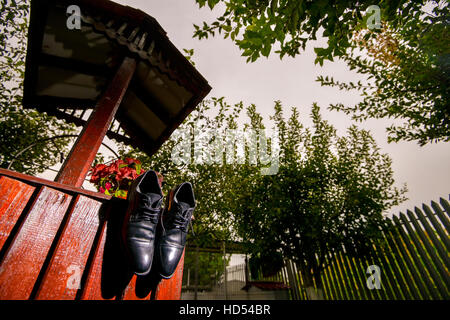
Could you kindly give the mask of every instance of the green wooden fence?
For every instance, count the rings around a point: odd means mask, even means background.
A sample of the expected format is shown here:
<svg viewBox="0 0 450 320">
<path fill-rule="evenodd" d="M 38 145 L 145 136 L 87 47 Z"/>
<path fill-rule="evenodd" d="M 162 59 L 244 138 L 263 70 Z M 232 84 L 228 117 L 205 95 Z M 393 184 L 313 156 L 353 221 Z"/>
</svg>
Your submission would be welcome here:
<svg viewBox="0 0 450 320">
<path fill-rule="evenodd" d="M 450 265 L 449 252 L 450 242 L 449 238 L 450 226 L 449 216 L 450 208 L 450 203 L 441 197 L 439 204 L 433 201 L 430 206 L 423 204 L 421 209 L 417 207 L 412 211 L 408 210 L 388 220 L 388 226 L 382 229 L 382 238 L 372 241 L 370 252 L 361 257 L 356 258 L 346 254 L 346 248 L 333 252 L 329 252 L 325 260 L 326 266 L 321 275 L 324 299 L 335 300 L 347 299 L 351 300 L 370 299 L 393 299 L 397 300 L 410 299 L 429 299 L 448 300 L 450 296 L 450 279 L 449 275 Z M 283 269 L 272 280 L 282 281 L 290 285 L 291 298 L 297 300 L 308 299 L 307 291 L 304 285 L 304 276 L 293 262 L 288 261 Z M 367 270 L 370 265 L 379 267 L 379 272 L 380 287 L 369 289 L 368 278 L 373 274 Z"/>
</svg>

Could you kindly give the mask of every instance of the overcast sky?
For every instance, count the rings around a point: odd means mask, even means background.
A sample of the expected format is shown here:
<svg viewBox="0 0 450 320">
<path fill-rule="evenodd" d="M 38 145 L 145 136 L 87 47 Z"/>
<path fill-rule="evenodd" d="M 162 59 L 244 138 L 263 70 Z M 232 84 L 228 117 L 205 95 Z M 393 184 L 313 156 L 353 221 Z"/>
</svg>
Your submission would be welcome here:
<svg viewBox="0 0 450 320">
<path fill-rule="evenodd" d="M 319 46 L 320 43 L 308 47 L 306 52 L 295 58 L 284 58 L 280 61 L 277 55 L 271 54 L 268 59 L 262 58 L 256 62 L 247 64 L 236 46 L 229 40 L 218 37 L 200 40 L 192 38 L 193 32 L 193 24 L 200 24 L 205 20 L 209 22 L 222 11 L 218 10 L 212 11 L 208 8 L 199 9 L 194 0 L 144 0 L 117 0 L 116 2 L 137 8 L 154 17 L 166 31 L 170 40 L 179 48 L 194 49 L 194 60 L 197 68 L 213 88 L 208 97 L 225 97 L 229 103 L 236 103 L 242 100 L 245 104 L 255 103 L 259 111 L 267 120 L 273 111 L 273 101 L 280 100 L 284 106 L 287 114 L 291 106 L 298 107 L 303 117 L 302 122 L 310 125 L 309 112 L 314 101 L 321 106 L 324 117 L 337 128 L 339 134 L 344 134 L 347 127 L 352 124 L 350 117 L 342 113 L 327 111 L 327 106 L 331 103 L 341 102 L 351 106 L 360 100 L 359 96 L 327 87 L 322 87 L 315 80 L 318 75 L 333 75 L 336 79 L 345 80 L 357 79 L 358 75 L 348 70 L 344 63 L 336 62 L 325 63 L 323 67 L 314 64 L 313 46 Z M 424 147 L 412 142 L 387 143 L 386 127 L 391 124 L 392 120 L 371 120 L 357 124 L 371 131 L 382 151 L 389 154 L 393 160 L 393 167 L 397 184 L 407 183 L 409 191 L 407 195 L 409 200 L 393 210 L 395 212 L 443 197 L 448 199 L 450 188 L 450 143 L 431 144 Z"/>
<path fill-rule="evenodd" d="M 246 105 L 252 103 L 256 104 L 258 111 L 268 120 L 273 111 L 273 101 L 280 100 L 284 106 L 285 114 L 289 115 L 290 106 L 297 106 L 302 116 L 301 121 L 306 125 L 310 125 L 309 112 L 314 101 L 321 105 L 323 117 L 336 127 L 341 136 L 352 123 L 350 117 L 342 113 L 328 111 L 327 106 L 331 103 L 341 102 L 347 105 L 353 105 L 360 100 L 360 96 L 328 87 L 322 87 L 315 80 L 318 75 L 331 75 L 340 80 L 351 80 L 358 79 L 358 75 L 348 70 L 345 64 L 340 62 L 326 62 L 323 67 L 314 64 L 313 46 L 319 46 L 320 42 L 308 47 L 306 51 L 294 58 L 287 57 L 280 61 L 277 55 L 271 54 L 268 59 L 262 58 L 255 63 L 247 64 L 236 46 L 229 39 L 225 40 L 218 36 L 201 41 L 193 38 L 193 24 L 201 24 L 204 20 L 211 21 L 220 14 L 220 9 L 211 12 L 209 8 L 199 9 L 194 0 L 117 0 L 116 2 L 140 9 L 155 18 L 166 31 L 169 38 L 180 51 L 184 48 L 194 50 L 194 61 L 198 70 L 208 81 L 213 88 L 208 97 L 219 97 L 224 96 L 229 103 L 236 103 L 242 100 Z M 407 195 L 409 200 L 392 210 L 391 213 L 396 213 L 423 203 L 427 203 L 440 197 L 449 198 L 450 184 L 450 143 L 430 144 L 422 148 L 415 142 L 388 143 L 385 128 L 391 124 L 392 120 L 370 120 L 357 125 L 371 131 L 382 151 L 389 154 L 393 160 L 393 168 L 397 185 L 407 184 L 409 191 Z"/>
</svg>

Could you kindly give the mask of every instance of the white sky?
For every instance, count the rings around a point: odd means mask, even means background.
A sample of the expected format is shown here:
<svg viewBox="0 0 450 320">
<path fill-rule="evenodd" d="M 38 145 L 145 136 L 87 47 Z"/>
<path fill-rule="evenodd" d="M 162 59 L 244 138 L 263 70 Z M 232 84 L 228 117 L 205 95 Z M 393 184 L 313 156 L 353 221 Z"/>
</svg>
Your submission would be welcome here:
<svg viewBox="0 0 450 320">
<path fill-rule="evenodd" d="M 208 8 L 199 9 L 194 0 L 167 0 L 163 1 L 151 0 L 117 0 L 116 2 L 137 8 L 154 17 L 166 31 L 169 38 L 180 50 L 193 48 L 196 67 L 213 88 L 208 97 L 225 97 L 229 103 L 236 103 L 242 100 L 245 104 L 255 103 L 260 113 L 268 120 L 273 111 L 273 101 L 281 100 L 287 113 L 291 106 L 297 106 L 304 117 L 303 123 L 309 124 L 309 114 L 313 101 L 321 106 L 324 117 L 337 128 L 340 134 L 344 134 L 346 129 L 353 123 L 346 114 L 325 110 L 330 103 L 342 102 L 351 105 L 360 100 L 358 96 L 327 87 L 322 87 L 315 80 L 318 75 L 331 75 L 340 80 L 353 80 L 358 76 L 349 71 L 344 63 L 334 62 L 325 63 L 323 67 L 314 65 L 314 57 L 313 46 L 296 58 L 284 58 L 280 61 L 277 55 L 271 54 L 268 59 L 262 58 L 256 62 L 247 64 L 238 49 L 229 38 L 224 40 L 221 36 L 201 40 L 193 39 L 193 23 L 200 25 L 204 20 L 211 21 L 219 14 L 221 10 L 212 11 Z M 408 195 L 409 200 L 392 211 L 395 212 L 443 197 L 448 199 L 450 190 L 450 143 L 442 143 L 420 147 L 417 143 L 405 142 L 388 144 L 385 128 L 393 122 L 389 120 L 370 120 L 357 125 L 370 129 L 382 151 L 392 156 L 396 182 L 400 185 L 406 182 L 409 190 Z"/>
<path fill-rule="evenodd" d="M 358 75 L 349 71 L 344 63 L 336 62 L 326 62 L 323 67 L 314 65 L 314 57 L 313 46 L 309 46 L 305 52 L 295 58 L 286 57 L 281 62 L 277 55 L 271 54 L 268 59 L 262 58 L 255 63 L 247 64 L 236 46 L 228 39 L 224 40 L 221 36 L 201 40 L 193 39 L 193 24 L 201 24 L 204 20 L 211 21 L 220 14 L 220 10 L 210 11 L 208 7 L 199 9 L 194 0 L 117 0 L 116 2 L 140 9 L 155 18 L 167 32 L 169 38 L 181 52 L 183 48 L 194 49 L 193 59 L 199 72 L 205 77 L 213 88 L 208 97 L 219 97 L 224 96 L 229 103 L 236 103 L 242 100 L 246 106 L 251 103 L 256 104 L 258 111 L 268 120 L 273 111 L 273 101 L 280 100 L 284 106 L 285 114 L 289 115 L 290 106 L 298 107 L 303 117 L 302 123 L 310 125 L 309 112 L 314 101 L 321 106 L 323 117 L 336 127 L 340 135 L 344 134 L 347 127 L 352 124 L 350 117 L 342 113 L 327 111 L 329 103 L 341 102 L 347 105 L 354 105 L 360 99 L 357 95 L 327 87 L 322 87 L 315 80 L 318 75 L 331 75 L 340 80 L 356 80 Z M 413 142 L 388 143 L 385 128 L 391 124 L 393 120 L 370 120 L 357 125 L 371 131 L 382 151 L 389 154 L 393 160 L 393 168 L 397 185 L 407 184 L 409 191 L 407 195 L 409 200 L 391 210 L 392 214 L 406 209 L 444 197 L 448 200 L 450 189 L 450 143 L 433 144 L 422 147 Z"/>
</svg>

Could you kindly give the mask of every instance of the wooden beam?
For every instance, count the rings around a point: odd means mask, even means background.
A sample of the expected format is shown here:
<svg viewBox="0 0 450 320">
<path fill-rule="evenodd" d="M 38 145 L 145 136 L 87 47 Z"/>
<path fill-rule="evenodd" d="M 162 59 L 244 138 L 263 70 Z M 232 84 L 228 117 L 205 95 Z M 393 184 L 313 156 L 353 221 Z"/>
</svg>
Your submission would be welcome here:
<svg viewBox="0 0 450 320">
<path fill-rule="evenodd" d="M 101 201 L 106 201 L 111 199 L 111 196 L 101 193 L 97 192 L 74 187 L 72 186 L 62 184 L 52 181 L 37 177 L 32 176 L 17 172 L 1 168 L 0 169 L 0 177 L 4 176 L 10 178 L 15 179 L 30 185 L 37 187 L 44 186 L 52 188 L 63 192 L 72 195 L 78 195 L 78 194 L 92 198 Z"/>
<path fill-rule="evenodd" d="M 126 57 L 119 68 L 103 96 L 100 99 L 68 156 L 63 165 L 55 180 L 59 183 L 81 187 L 87 174 L 110 125 L 123 98 L 136 68 L 136 60 L 132 58 Z"/>
<path fill-rule="evenodd" d="M 86 121 L 81 119 L 81 118 L 64 112 L 64 111 L 56 109 L 57 108 L 43 109 L 39 108 L 36 110 L 45 112 L 49 115 L 55 116 L 66 121 L 74 124 L 77 126 L 84 126 L 86 123 Z M 133 145 L 133 143 L 132 139 L 121 134 L 117 132 L 114 132 L 110 130 L 108 130 L 106 134 L 106 136 L 119 142 L 122 142 L 128 145 Z"/>
<path fill-rule="evenodd" d="M 220 242 L 214 239 L 209 239 L 208 241 L 208 245 L 206 245 L 199 247 L 199 252 L 222 253 L 223 253 L 223 243 Z M 228 254 L 233 253 L 239 254 L 243 254 L 247 253 L 246 246 L 245 248 L 245 243 L 229 241 L 226 244 L 226 250 Z M 186 249 L 188 252 L 195 251 L 196 249 L 196 245 L 188 242 L 186 245 Z"/>
<path fill-rule="evenodd" d="M 46 112 L 60 107 L 69 109 L 84 110 L 94 108 L 96 104 L 96 99 L 82 99 L 70 97 L 62 97 L 43 95 L 34 97 L 32 102 L 27 102 L 23 107 L 30 109 L 37 109 L 40 111 Z"/>
<path fill-rule="evenodd" d="M 110 78 L 115 72 L 105 64 L 104 65 L 100 65 L 84 61 L 47 54 L 41 52 L 39 60 L 40 65 L 58 68 L 88 75 L 97 76 L 106 78 Z"/>
<path fill-rule="evenodd" d="M 211 88 L 209 88 L 198 96 L 191 97 L 185 106 L 171 121 L 170 125 L 163 131 L 155 142 L 153 146 L 145 149 L 147 154 L 152 155 L 158 150 L 165 141 L 169 139 L 170 135 L 179 127 L 184 120 L 194 109 L 203 99 L 208 93 Z"/>
<path fill-rule="evenodd" d="M 131 87 L 137 98 L 139 98 L 158 118 L 168 126 L 171 124 L 171 120 L 172 116 L 168 113 L 154 97 L 140 84 L 138 80 L 133 80 Z"/>
<path fill-rule="evenodd" d="M 124 110 L 119 110 L 117 116 L 120 120 L 120 124 L 122 128 L 126 134 L 133 138 L 126 142 L 131 146 L 140 150 L 146 152 L 149 146 L 153 147 L 154 142 L 150 136 L 141 128 L 134 123 L 123 111 Z M 151 154 L 147 154 L 150 156 Z"/>
</svg>

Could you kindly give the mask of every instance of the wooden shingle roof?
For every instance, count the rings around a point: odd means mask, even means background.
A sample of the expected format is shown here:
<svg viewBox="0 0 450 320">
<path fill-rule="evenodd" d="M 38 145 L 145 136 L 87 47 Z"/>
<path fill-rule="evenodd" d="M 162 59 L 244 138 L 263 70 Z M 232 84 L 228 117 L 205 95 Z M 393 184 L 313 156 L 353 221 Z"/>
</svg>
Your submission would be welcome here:
<svg viewBox="0 0 450 320">
<path fill-rule="evenodd" d="M 137 69 L 127 92 L 112 124 L 107 133 L 108 137 L 141 149 L 150 155 L 154 153 L 197 105 L 209 92 L 211 88 L 205 79 L 172 43 L 163 29 L 155 19 L 142 11 L 105 0 L 56 1 L 48 0 L 32 0 L 23 100 L 24 108 L 33 108 L 81 126 L 85 123 L 89 114 L 104 91 L 114 73 L 125 56 L 134 57 L 137 61 Z M 79 6 L 81 15 L 81 29 L 71 29 L 65 26 L 68 18 L 67 7 L 74 4 Z"/>
</svg>

